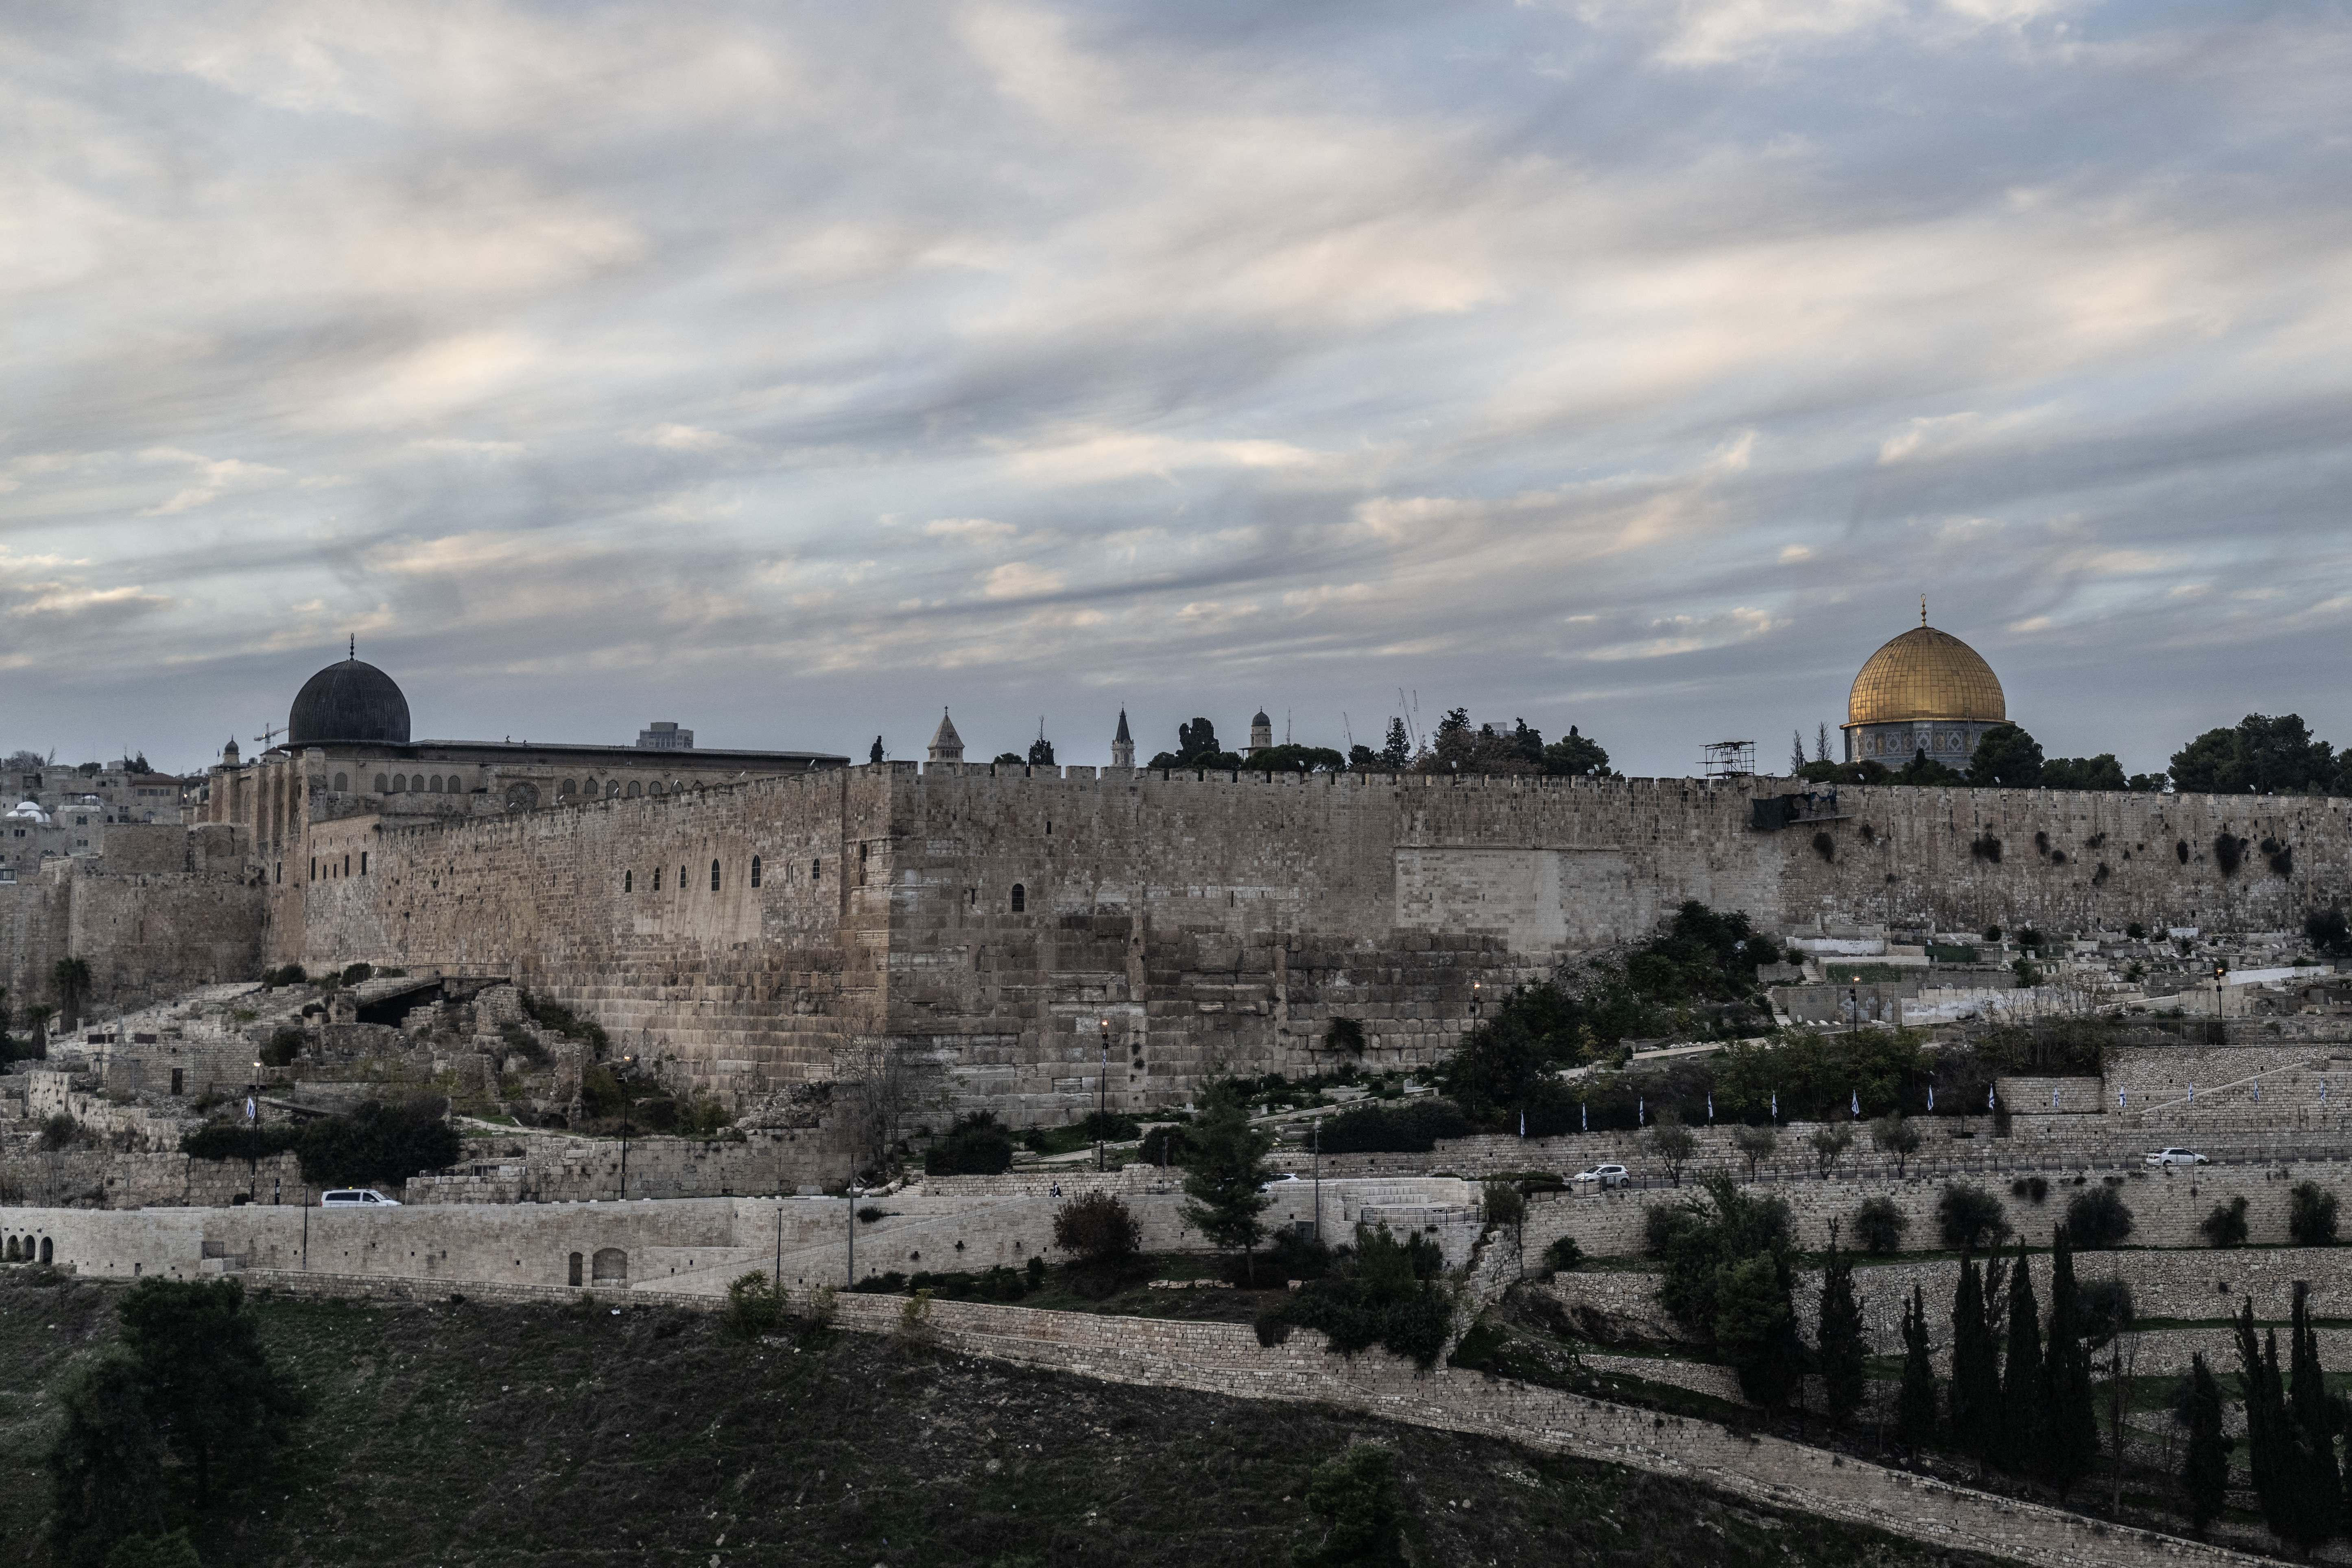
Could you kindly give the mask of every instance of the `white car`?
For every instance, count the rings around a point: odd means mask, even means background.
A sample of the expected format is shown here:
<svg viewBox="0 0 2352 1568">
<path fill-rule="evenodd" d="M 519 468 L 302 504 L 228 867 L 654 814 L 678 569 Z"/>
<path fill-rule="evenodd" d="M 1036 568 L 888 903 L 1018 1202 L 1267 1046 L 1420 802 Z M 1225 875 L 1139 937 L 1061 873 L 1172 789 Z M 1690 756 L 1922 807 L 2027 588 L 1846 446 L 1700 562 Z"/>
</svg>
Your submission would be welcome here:
<svg viewBox="0 0 2352 1568">
<path fill-rule="evenodd" d="M 1604 1191 L 1612 1187 L 1624 1186 L 1630 1183 L 1630 1174 L 1625 1165 L 1615 1163 L 1603 1163 L 1576 1175 L 1573 1179 L 1578 1182 L 1594 1182 Z"/>
<path fill-rule="evenodd" d="M 2146 1154 L 2146 1163 L 2148 1166 L 2197 1165 L 2209 1163 L 2205 1156 L 2185 1149 L 2168 1148 Z"/>
<path fill-rule="evenodd" d="M 338 1189 L 323 1192 L 320 1200 L 321 1207 L 401 1206 L 400 1203 L 369 1189 Z"/>
</svg>

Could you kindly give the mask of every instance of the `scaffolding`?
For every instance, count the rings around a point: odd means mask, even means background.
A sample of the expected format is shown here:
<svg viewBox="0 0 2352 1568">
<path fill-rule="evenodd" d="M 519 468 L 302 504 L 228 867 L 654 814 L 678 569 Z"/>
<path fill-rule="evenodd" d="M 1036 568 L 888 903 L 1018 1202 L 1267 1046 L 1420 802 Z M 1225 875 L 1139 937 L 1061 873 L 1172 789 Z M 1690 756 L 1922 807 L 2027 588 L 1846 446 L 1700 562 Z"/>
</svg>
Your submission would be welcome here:
<svg viewBox="0 0 2352 1568">
<path fill-rule="evenodd" d="M 1722 741 L 1703 745 L 1703 776 L 1709 779 L 1734 779 L 1752 776 L 1755 773 L 1755 742 L 1751 741 Z"/>
</svg>

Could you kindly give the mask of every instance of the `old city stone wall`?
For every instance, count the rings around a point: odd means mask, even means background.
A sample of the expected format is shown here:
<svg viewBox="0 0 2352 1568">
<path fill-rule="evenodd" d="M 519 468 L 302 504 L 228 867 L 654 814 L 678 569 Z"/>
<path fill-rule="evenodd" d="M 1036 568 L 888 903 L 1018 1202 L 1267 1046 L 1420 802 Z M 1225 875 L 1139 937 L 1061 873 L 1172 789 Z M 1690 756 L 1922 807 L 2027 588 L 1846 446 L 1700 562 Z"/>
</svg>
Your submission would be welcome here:
<svg viewBox="0 0 2352 1568">
<path fill-rule="evenodd" d="M 15 1007 L 57 999 L 51 976 L 58 959 L 81 957 L 91 966 L 91 1002 L 117 1010 L 217 981 L 247 978 L 259 963 L 264 925 L 260 894 L 246 870 L 237 834 L 231 827 L 122 824 L 108 829 L 105 855 L 53 860 L 16 882 L 0 885 L 0 978 Z"/>
<path fill-rule="evenodd" d="M 961 1100 L 1024 1121 L 1065 1120 L 1103 1100 L 1126 1109 L 1181 1103 L 1213 1069 L 1314 1071 L 1332 1017 L 1361 1021 L 1375 1065 L 1417 1065 L 1447 1052 L 1470 1019 L 1474 984 L 1491 994 L 1574 955 L 1642 934 L 1685 898 L 1748 910 L 1769 929 L 1810 929 L 1819 920 L 2080 930 L 2126 923 L 2275 930 L 2352 889 L 2352 801 L 1881 788 L 1841 791 L 1839 820 L 1775 833 L 1750 826 L 1749 800 L 1784 786 L 1773 781 L 1283 776 L 885 763 L 639 798 L 411 826 L 343 815 L 256 849 L 260 888 L 215 869 L 70 875 L 64 889 L 0 892 L 0 930 L 18 994 L 69 947 L 100 970 L 100 1001 L 251 969 L 259 957 L 510 976 L 593 1015 L 631 1049 L 668 1059 L 680 1077 L 741 1100 L 830 1075 L 845 1043 L 892 1037 L 939 1061 Z M 2221 870 L 2215 838 L 2248 841 L 2234 871 Z"/>
</svg>

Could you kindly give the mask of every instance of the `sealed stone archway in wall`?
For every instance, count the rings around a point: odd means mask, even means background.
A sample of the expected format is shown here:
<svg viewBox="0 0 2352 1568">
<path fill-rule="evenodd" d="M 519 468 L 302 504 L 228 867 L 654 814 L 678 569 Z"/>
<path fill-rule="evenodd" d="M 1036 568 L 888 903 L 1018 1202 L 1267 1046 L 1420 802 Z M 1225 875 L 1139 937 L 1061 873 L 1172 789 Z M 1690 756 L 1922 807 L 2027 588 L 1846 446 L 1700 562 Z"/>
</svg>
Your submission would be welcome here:
<svg viewBox="0 0 2352 1568">
<path fill-rule="evenodd" d="M 627 1257 L 625 1250 L 614 1247 L 596 1249 L 593 1258 L 593 1281 L 598 1284 L 625 1284 L 627 1280 Z"/>
</svg>

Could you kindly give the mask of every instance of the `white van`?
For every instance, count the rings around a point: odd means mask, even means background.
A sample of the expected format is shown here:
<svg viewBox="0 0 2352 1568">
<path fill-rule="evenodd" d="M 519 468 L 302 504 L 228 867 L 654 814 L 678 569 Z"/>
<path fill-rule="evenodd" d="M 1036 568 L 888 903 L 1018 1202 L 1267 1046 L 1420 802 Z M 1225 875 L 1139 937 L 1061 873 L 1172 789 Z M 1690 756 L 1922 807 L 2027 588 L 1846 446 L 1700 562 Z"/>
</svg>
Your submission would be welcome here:
<svg viewBox="0 0 2352 1568">
<path fill-rule="evenodd" d="M 321 1207 L 355 1206 L 402 1206 L 398 1202 L 368 1189 L 337 1189 L 324 1192 L 320 1199 Z"/>
</svg>

